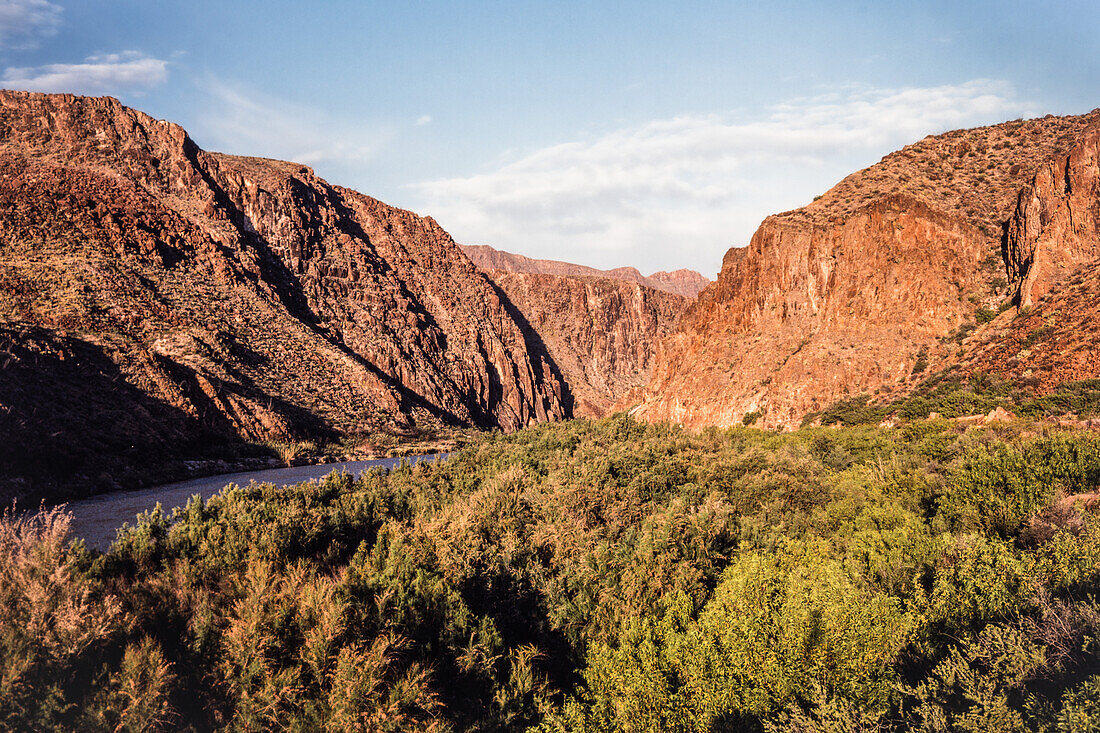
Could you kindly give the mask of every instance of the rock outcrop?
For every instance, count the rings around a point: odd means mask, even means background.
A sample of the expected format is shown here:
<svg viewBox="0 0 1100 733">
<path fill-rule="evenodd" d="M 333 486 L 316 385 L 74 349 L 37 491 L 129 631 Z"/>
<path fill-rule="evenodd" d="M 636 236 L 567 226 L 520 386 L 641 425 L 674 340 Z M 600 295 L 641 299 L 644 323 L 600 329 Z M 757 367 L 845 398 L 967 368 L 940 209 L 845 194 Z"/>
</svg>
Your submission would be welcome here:
<svg viewBox="0 0 1100 733">
<path fill-rule="evenodd" d="M 600 277 L 582 277 L 510 272 L 490 269 L 487 274 L 500 290 L 502 300 L 512 311 L 513 317 L 528 329 L 529 342 L 541 343 L 550 362 L 555 365 L 568 389 L 568 402 L 574 415 L 580 417 L 600 417 L 606 415 L 614 404 L 632 390 L 642 387 L 649 379 L 657 344 L 673 330 L 690 301 L 685 297 L 653 289 L 637 283 Z"/>
<path fill-rule="evenodd" d="M 688 269 L 681 269 L 670 272 L 659 271 L 647 277 L 634 267 L 622 267 L 609 270 L 603 270 L 556 260 L 536 259 L 495 249 L 485 245 L 462 245 L 463 249 L 474 263 L 483 269 L 507 272 L 580 277 L 600 277 L 637 283 L 654 289 L 672 293 L 693 299 L 710 281 L 699 273 Z"/>
<path fill-rule="evenodd" d="M 680 330 L 662 343 L 650 385 L 619 406 L 635 408 L 637 415 L 650 420 L 671 420 L 691 426 L 738 424 L 751 412 L 762 427 L 796 427 L 805 414 L 850 395 L 904 391 L 913 381 L 918 363 L 950 358 L 950 346 L 940 339 L 971 323 L 979 310 L 995 310 L 1014 289 L 1010 276 L 1022 282 L 1029 276 L 1045 288 L 1067 269 L 1089 258 L 1095 230 L 1095 194 L 1073 194 L 1095 184 L 1094 130 L 1100 111 L 1081 116 L 1020 121 L 926 138 L 849 177 L 807 207 L 766 219 L 745 250 L 730 250 L 717 281 L 704 290 L 682 319 Z M 1039 266 L 1047 249 L 1060 268 Z M 1091 224 L 1080 224 L 1085 211 L 1092 211 Z M 1030 180 L 1033 193 L 1017 195 Z"/>
<path fill-rule="evenodd" d="M 0 91 L 0 445 L 0 494 L 30 496 L 52 481 L 80 490 L 113 486 L 120 466 L 183 456 L 226 439 L 264 440 L 345 435 L 448 424 L 517 429 L 536 421 L 564 418 L 563 385 L 506 308 L 494 287 L 435 222 L 328 183 L 299 164 L 206 153 L 179 127 L 125 107 L 113 99 Z"/>
<path fill-rule="evenodd" d="M 1008 222 L 1005 239 L 1005 254 L 1009 277 L 1017 285 L 1019 305 L 1026 307 L 1033 305 L 1057 283 L 1078 268 L 1100 257 L 1100 122 L 1092 125 L 1068 154 L 1055 156 L 1044 162 L 1028 186 L 1019 192 L 1014 210 Z"/>
</svg>

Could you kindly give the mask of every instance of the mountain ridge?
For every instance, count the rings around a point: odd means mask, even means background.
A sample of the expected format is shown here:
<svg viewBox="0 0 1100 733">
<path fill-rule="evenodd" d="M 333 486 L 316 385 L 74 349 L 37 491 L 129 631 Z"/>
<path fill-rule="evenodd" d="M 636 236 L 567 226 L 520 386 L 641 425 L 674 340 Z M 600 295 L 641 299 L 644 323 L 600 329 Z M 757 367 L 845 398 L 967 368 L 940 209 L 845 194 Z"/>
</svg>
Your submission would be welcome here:
<svg viewBox="0 0 1100 733">
<path fill-rule="evenodd" d="M 483 269 L 506 272 L 584 277 L 600 277 L 628 281 L 693 299 L 710 281 L 698 272 L 684 268 L 669 272 L 661 271 L 645 276 L 635 267 L 621 267 L 608 270 L 603 270 L 558 260 L 537 259 L 496 249 L 487 245 L 460 245 L 473 262 Z"/>
<path fill-rule="evenodd" d="M 179 460 L 215 442 L 367 436 L 373 432 L 452 424 L 511 429 L 568 415 L 562 401 L 565 386 L 502 304 L 494 287 L 435 222 L 324 181 L 305 165 L 203 152 L 178 125 L 153 119 L 112 99 L 0 91 L 0 284 L 0 314 L 6 375 L 21 375 L 0 385 L 0 457 L 8 467 L 0 492 L 9 497 L 41 495 L 41 486 L 73 492 L 112 487 L 131 475 L 126 466 Z M 112 390 L 134 416 L 104 426 L 93 389 Z M 32 460 L 17 448 L 30 440 L 40 447 Z M 54 401 L 44 385 L 69 398 Z M 73 371 L 71 365 L 84 359 L 86 369 Z"/>
<path fill-rule="evenodd" d="M 1041 271 L 1023 257 L 1033 250 L 1063 269 L 1039 282 L 1048 288 L 1058 276 L 1095 258 L 1095 243 L 1078 236 L 1073 224 L 1095 201 L 1094 156 L 1081 151 L 1094 150 L 1100 111 L 1072 117 L 1047 117 L 931 136 L 887 156 L 876 165 L 850 175 L 806 207 L 766 218 L 745 250 L 729 250 L 717 280 L 702 291 L 681 319 L 680 329 L 659 345 L 652 382 L 617 405 L 651 421 L 670 420 L 694 427 L 737 424 L 750 419 L 767 428 L 797 428 L 803 416 L 837 400 L 863 393 L 902 392 L 912 387 L 918 362 L 951 363 L 953 348 L 943 340 L 985 312 L 997 311 L 1008 298 L 1027 299 L 1024 273 Z M 1086 191 L 1075 205 L 1065 203 L 1073 197 L 1056 184 L 1069 170 L 1080 180 L 1068 189 Z M 1010 243 L 1042 240 L 1038 248 Z"/>
</svg>

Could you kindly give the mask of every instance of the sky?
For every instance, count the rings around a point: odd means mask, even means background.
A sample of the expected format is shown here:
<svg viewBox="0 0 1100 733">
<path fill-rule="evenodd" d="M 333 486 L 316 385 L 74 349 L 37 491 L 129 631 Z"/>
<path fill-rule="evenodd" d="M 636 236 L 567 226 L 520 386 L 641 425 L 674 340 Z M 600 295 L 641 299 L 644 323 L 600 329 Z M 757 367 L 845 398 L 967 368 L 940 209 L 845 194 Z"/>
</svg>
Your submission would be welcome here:
<svg viewBox="0 0 1100 733">
<path fill-rule="evenodd" d="M 1100 106 L 1100 4 L 1093 0 L 1054 2 L 877 1 L 797 2 L 627 2 L 404 0 L 395 2 L 168 0 L 0 0 L 0 88 L 113 96 L 158 118 L 179 122 L 203 149 L 302 161 L 328 180 L 436 219 L 457 241 L 606 268 L 632 264 L 645 272 L 691 267 L 713 278 L 728 247 L 745 245 L 764 216 L 804 205 L 848 174 L 928 134 L 1022 117 L 1082 113 Z"/>
</svg>

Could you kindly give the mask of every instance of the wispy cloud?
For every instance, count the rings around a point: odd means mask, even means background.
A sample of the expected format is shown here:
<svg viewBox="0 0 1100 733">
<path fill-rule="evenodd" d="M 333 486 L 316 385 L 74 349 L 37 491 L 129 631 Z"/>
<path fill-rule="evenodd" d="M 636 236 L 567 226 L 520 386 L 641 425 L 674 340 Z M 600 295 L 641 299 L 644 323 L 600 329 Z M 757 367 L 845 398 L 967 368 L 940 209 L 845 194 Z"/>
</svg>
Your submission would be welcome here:
<svg viewBox="0 0 1100 733">
<path fill-rule="evenodd" d="M 126 90 L 143 90 L 166 82 L 168 62 L 147 56 L 135 51 L 126 51 L 122 53 L 92 56 L 77 64 L 52 64 L 36 67 L 12 67 L 5 69 L 1 84 L 7 88 L 46 92 L 64 92 L 86 94 L 110 93 Z"/>
<path fill-rule="evenodd" d="M 416 126 L 424 126 L 430 124 L 434 119 L 429 115 L 425 114 L 416 119 Z"/>
<path fill-rule="evenodd" d="M 62 8 L 45 0 L 0 0 L 0 49 L 25 50 L 36 48 L 42 38 L 54 35 L 61 23 Z"/>
<path fill-rule="evenodd" d="M 198 111 L 191 124 L 191 131 L 205 146 L 227 152 L 284 159 L 314 165 L 325 163 L 355 163 L 370 160 L 389 136 L 385 131 L 367 128 L 358 121 L 342 119 L 319 109 L 291 103 L 210 77 L 199 80 Z"/>
<path fill-rule="evenodd" d="M 866 161 L 925 135 L 960 126 L 1002 120 L 1028 111 L 1005 82 L 979 80 L 957 85 L 893 90 L 851 87 L 774 106 L 761 119 L 740 119 L 734 116 L 682 116 L 615 131 L 593 140 L 569 142 L 538 150 L 477 175 L 418 183 L 412 188 L 423 201 L 419 208 L 433 215 L 461 241 L 488 244 L 533 255 L 571 258 L 604 266 L 627 262 L 652 263 L 657 267 L 717 264 L 728 245 L 744 244 L 764 215 L 797 206 L 849 172 L 854 160 Z"/>
</svg>

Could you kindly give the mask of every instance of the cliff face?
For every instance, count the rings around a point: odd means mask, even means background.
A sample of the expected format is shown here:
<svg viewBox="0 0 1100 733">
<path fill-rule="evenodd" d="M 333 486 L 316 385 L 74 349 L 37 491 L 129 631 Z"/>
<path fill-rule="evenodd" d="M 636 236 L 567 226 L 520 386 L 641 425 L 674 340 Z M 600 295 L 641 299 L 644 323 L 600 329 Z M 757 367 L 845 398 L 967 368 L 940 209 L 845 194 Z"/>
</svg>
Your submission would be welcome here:
<svg viewBox="0 0 1100 733">
<path fill-rule="evenodd" d="M 435 222 L 324 182 L 302 165 L 205 153 L 180 128 L 124 107 L 114 100 L 2 91 L 0 95 L 0 351 L 5 352 L 0 390 L 0 444 L 5 444 L 2 494 L 31 495 L 54 477 L 64 477 L 75 486 L 110 486 L 120 466 L 182 456 L 213 440 L 331 436 L 422 425 L 457 424 L 512 428 L 565 416 L 561 384 L 544 358 L 532 354 L 525 335 L 490 284 Z M 34 459 L 17 450 L 34 438 Z M 106 423 L 104 415 L 136 415 Z"/>
<path fill-rule="evenodd" d="M 495 249 L 485 245 L 462 245 L 463 249 L 473 262 L 485 271 L 495 270 L 504 272 L 538 274 L 578 277 L 600 277 L 636 283 L 655 289 L 694 299 L 710 281 L 694 270 L 682 269 L 671 272 L 660 271 L 646 277 L 634 267 L 622 267 L 609 270 L 602 270 L 562 261 L 532 258 Z"/>
<path fill-rule="evenodd" d="M 926 138 L 845 179 L 810 206 L 766 219 L 746 249 L 728 252 L 718 281 L 706 288 L 684 316 L 679 331 L 661 344 L 651 382 L 636 400 L 638 416 L 653 420 L 669 419 L 692 426 L 737 424 L 749 413 L 758 413 L 760 427 L 796 427 L 805 414 L 849 395 L 904 390 L 914 377 L 913 368 L 920 358 L 947 359 L 949 349 L 939 340 L 973 318 L 977 308 L 996 308 L 1011 292 L 1012 261 L 1028 261 L 1010 252 L 1042 251 L 1044 238 L 1060 242 L 1050 248 L 1059 263 L 1087 261 L 1091 229 L 1078 223 L 1088 195 L 1074 205 L 1068 193 L 1095 184 L 1092 128 L 1100 114 L 1078 117 L 1020 121 Z M 1031 179 L 1042 211 L 1064 211 L 1060 216 L 1047 216 L 1041 233 L 1013 235 L 1008 220 L 1021 218 L 1017 193 Z M 1070 177 L 1081 182 L 1058 188 L 1058 173 L 1069 167 L 1083 172 Z"/>
<path fill-rule="evenodd" d="M 488 275 L 501 291 L 503 300 L 512 310 L 516 320 L 526 324 L 531 340 L 542 343 L 549 360 L 555 364 L 567 386 L 573 414 L 577 416 L 600 417 L 606 414 L 617 400 L 648 381 L 657 343 L 671 332 L 690 301 L 686 298 L 633 283 L 605 278 L 572 277 L 491 270 Z"/>
<path fill-rule="evenodd" d="M 1092 125 L 1068 154 L 1053 157 L 1043 163 L 1028 186 L 1019 191 L 1014 210 L 1006 227 L 1005 254 L 1009 276 L 1017 286 L 1020 306 L 1031 306 L 1074 270 L 1100 257 L 1100 122 Z"/>
</svg>

